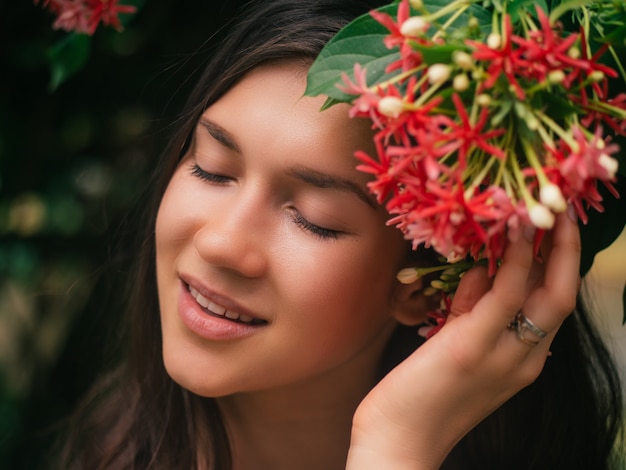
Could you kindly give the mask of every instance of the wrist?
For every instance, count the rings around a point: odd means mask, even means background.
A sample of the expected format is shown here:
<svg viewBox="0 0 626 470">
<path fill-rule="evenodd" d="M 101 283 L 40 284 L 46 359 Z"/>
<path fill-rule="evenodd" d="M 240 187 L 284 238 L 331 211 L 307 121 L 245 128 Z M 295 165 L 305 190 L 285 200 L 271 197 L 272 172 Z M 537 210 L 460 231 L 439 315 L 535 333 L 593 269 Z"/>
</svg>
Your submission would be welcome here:
<svg viewBox="0 0 626 470">
<path fill-rule="evenodd" d="M 387 468 L 395 470 L 435 470 L 440 468 L 450 449 L 444 447 L 438 433 L 428 433 L 421 429 L 410 429 L 397 423 L 391 422 L 384 418 L 375 420 L 370 416 L 366 419 L 362 419 L 355 415 L 352 431 L 346 469 L 353 470 L 378 470 L 382 468 Z"/>
<path fill-rule="evenodd" d="M 353 442 L 350 446 L 347 459 L 346 470 L 378 470 L 382 469 L 405 470 L 436 470 L 440 468 L 445 455 L 441 459 L 430 450 L 421 452 L 415 448 L 408 449 L 395 445 L 389 445 L 378 443 L 360 443 Z"/>
</svg>

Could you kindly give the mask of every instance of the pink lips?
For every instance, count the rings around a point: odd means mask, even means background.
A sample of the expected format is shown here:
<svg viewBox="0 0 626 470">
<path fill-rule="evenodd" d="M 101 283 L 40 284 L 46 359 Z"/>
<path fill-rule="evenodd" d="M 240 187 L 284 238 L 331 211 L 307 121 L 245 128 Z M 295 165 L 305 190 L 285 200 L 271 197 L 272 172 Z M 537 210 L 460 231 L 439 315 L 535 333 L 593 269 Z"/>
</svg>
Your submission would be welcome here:
<svg viewBox="0 0 626 470">
<path fill-rule="evenodd" d="M 255 333 L 268 323 L 234 307 L 228 300 L 216 295 L 212 296 L 203 291 L 204 297 L 209 298 L 211 302 L 221 306 L 213 309 L 218 313 L 212 313 L 200 305 L 192 295 L 186 282 L 180 281 L 179 314 L 184 324 L 193 332 L 199 336 L 209 340 L 222 341 L 239 339 L 247 337 Z M 223 314 L 225 309 L 240 313 L 228 316 L 234 317 L 238 315 L 248 321 L 243 321 L 228 317 Z M 250 318 L 255 319 L 249 322 Z"/>
</svg>

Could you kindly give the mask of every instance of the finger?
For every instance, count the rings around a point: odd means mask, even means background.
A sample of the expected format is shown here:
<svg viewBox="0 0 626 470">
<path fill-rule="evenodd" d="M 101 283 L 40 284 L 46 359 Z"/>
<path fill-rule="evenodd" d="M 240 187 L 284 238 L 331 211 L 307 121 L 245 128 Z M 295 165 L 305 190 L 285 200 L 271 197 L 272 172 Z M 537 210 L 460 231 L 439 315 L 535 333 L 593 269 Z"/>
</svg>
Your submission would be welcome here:
<svg viewBox="0 0 626 470">
<path fill-rule="evenodd" d="M 545 271 L 541 285 L 531 292 L 523 307 L 524 314 L 534 323 L 543 330 L 549 331 L 557 327 L 574 308 L 580 280 L 579 272 L 581 247 L 578 225 L 565 214 L 559 214 L 552 235 L 552 243 L 545 264 Z"/>
<path fill-rule="evenodd" d="M 502 263 L 498 269 L 494 279 L 492 288 L 478 301 L 475 308 L 477 315 L 484 326 L 489 328 L 492 335 L 500 335 L 521 307 L 526 297 L 525 289 L 533 263 L 533 245 L 525 236 L 520 238 L 508 244 L 504 254 Z"/>
<path fill-rule="evenodd" d="M 464 274 L 454 295 L 453 301 L 451 305 L 448 321 L 452 320 L 456 317 L 471 311 L 482 296 L 488 292 L 492 285 L 492 280 L 488 275 L 487 267 L 481 266 L 475 266 Z"/>
</svg>

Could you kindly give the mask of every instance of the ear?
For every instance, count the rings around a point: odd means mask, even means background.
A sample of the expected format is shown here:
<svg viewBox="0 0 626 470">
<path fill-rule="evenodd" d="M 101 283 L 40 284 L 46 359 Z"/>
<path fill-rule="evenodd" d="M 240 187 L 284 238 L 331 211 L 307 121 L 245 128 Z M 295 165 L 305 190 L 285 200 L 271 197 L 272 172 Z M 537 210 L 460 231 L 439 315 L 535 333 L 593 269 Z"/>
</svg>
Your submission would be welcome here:
<svg viewBox="0 0 626 470">
<path fill-rule="evenodd" d="M 398 282 L 395 288 L 393 299 L 392 312 L 393 317 L 400 323 L 407 326 L 414 326 L 425 322 L 427 317 L 427 313 L 436 309 L 439 305 L 439 295 L 426 295 L 424 287 L 428 285 L 423 277 L 409 284 L 405 284 Z"/>
</svg>

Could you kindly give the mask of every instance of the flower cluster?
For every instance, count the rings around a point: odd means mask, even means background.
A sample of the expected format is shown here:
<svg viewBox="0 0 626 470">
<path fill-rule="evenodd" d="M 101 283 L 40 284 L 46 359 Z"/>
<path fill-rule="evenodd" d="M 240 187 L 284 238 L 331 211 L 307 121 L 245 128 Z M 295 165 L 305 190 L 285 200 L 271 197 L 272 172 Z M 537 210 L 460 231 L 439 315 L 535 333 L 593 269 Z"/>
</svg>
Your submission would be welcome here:
<svg viewBox="0 0 626 470">
<path fill-rule="evenodd" d="M 464 260 L 487 260 L 490 274 L 494 274 L 508 241 L 516 239 L 523 230 L 534 230 L 537 247 L 545 230 L 552 228 L 555 216 L 571 205 L 585 223 L 589 207 L 603 211 L 599 182 L 618 197 L 612 183 L 616 180 L 618 146 L 611 142 L 611 134 L 626 135 L 626 93 L 610 94 L 609 80 L 618 77 L 618 71 L 600 62 L 610 45 L 591 47 L 589 20 L 576 31 L 567 31 L 559 21 L 559 12 L 546 13 L 538 6 L 531 10 L 519 9 L 514 22 L 507 10 L 493 12 L 493 29 L 486 35 L 469 12 L 472 0 L 457 0 L 430 14 L 419 1 L 401 0 L 396 17 L 374 10 L 370 14 L 390 32 L 385 38 L 386 47 L 399 50 L 399 57 L 387 66 L 385 80 L 367 84 L 367 70 L 357 63 L 354 67 L 354 80 L 343 74 L 342 92 L 353 95 L 351 116 L 371 118 L 375 131 L 376 157 L 358 151 L 359 169 L 374 176 L 368 187 L 393 216 L 389 223 L 397 226 L 414 245 L 432 247 L 452 264 Z M 450 27 L 463 13 L 469 18 L 463 28 Z M 422 273 L 417 269 L 402 275 L 409 283 Z M 582 18 L 589 18 L 588 6 L 582 6 Z M 436 316 L 439 328 L 442 323 L 441 311 Z"/>
<path fill-rule="evenodd" d="M 56 19 L 53 25 L 53 29 L 61 29 L 67 31 L 74 31 L 90 35 L 94 34 L 100 23 L 110 26 L 119 31 L 123 29 L 119 19 L 119 14 L 130 14 L 135 13 L 136 9 L 134 6 L 122 5 L 118 4 L 119 0 L 43 0 L 42 6 L 56 15 Z M 39 4 L 39 0 L 34 0 L 35 4 Z"/>
</svg>

